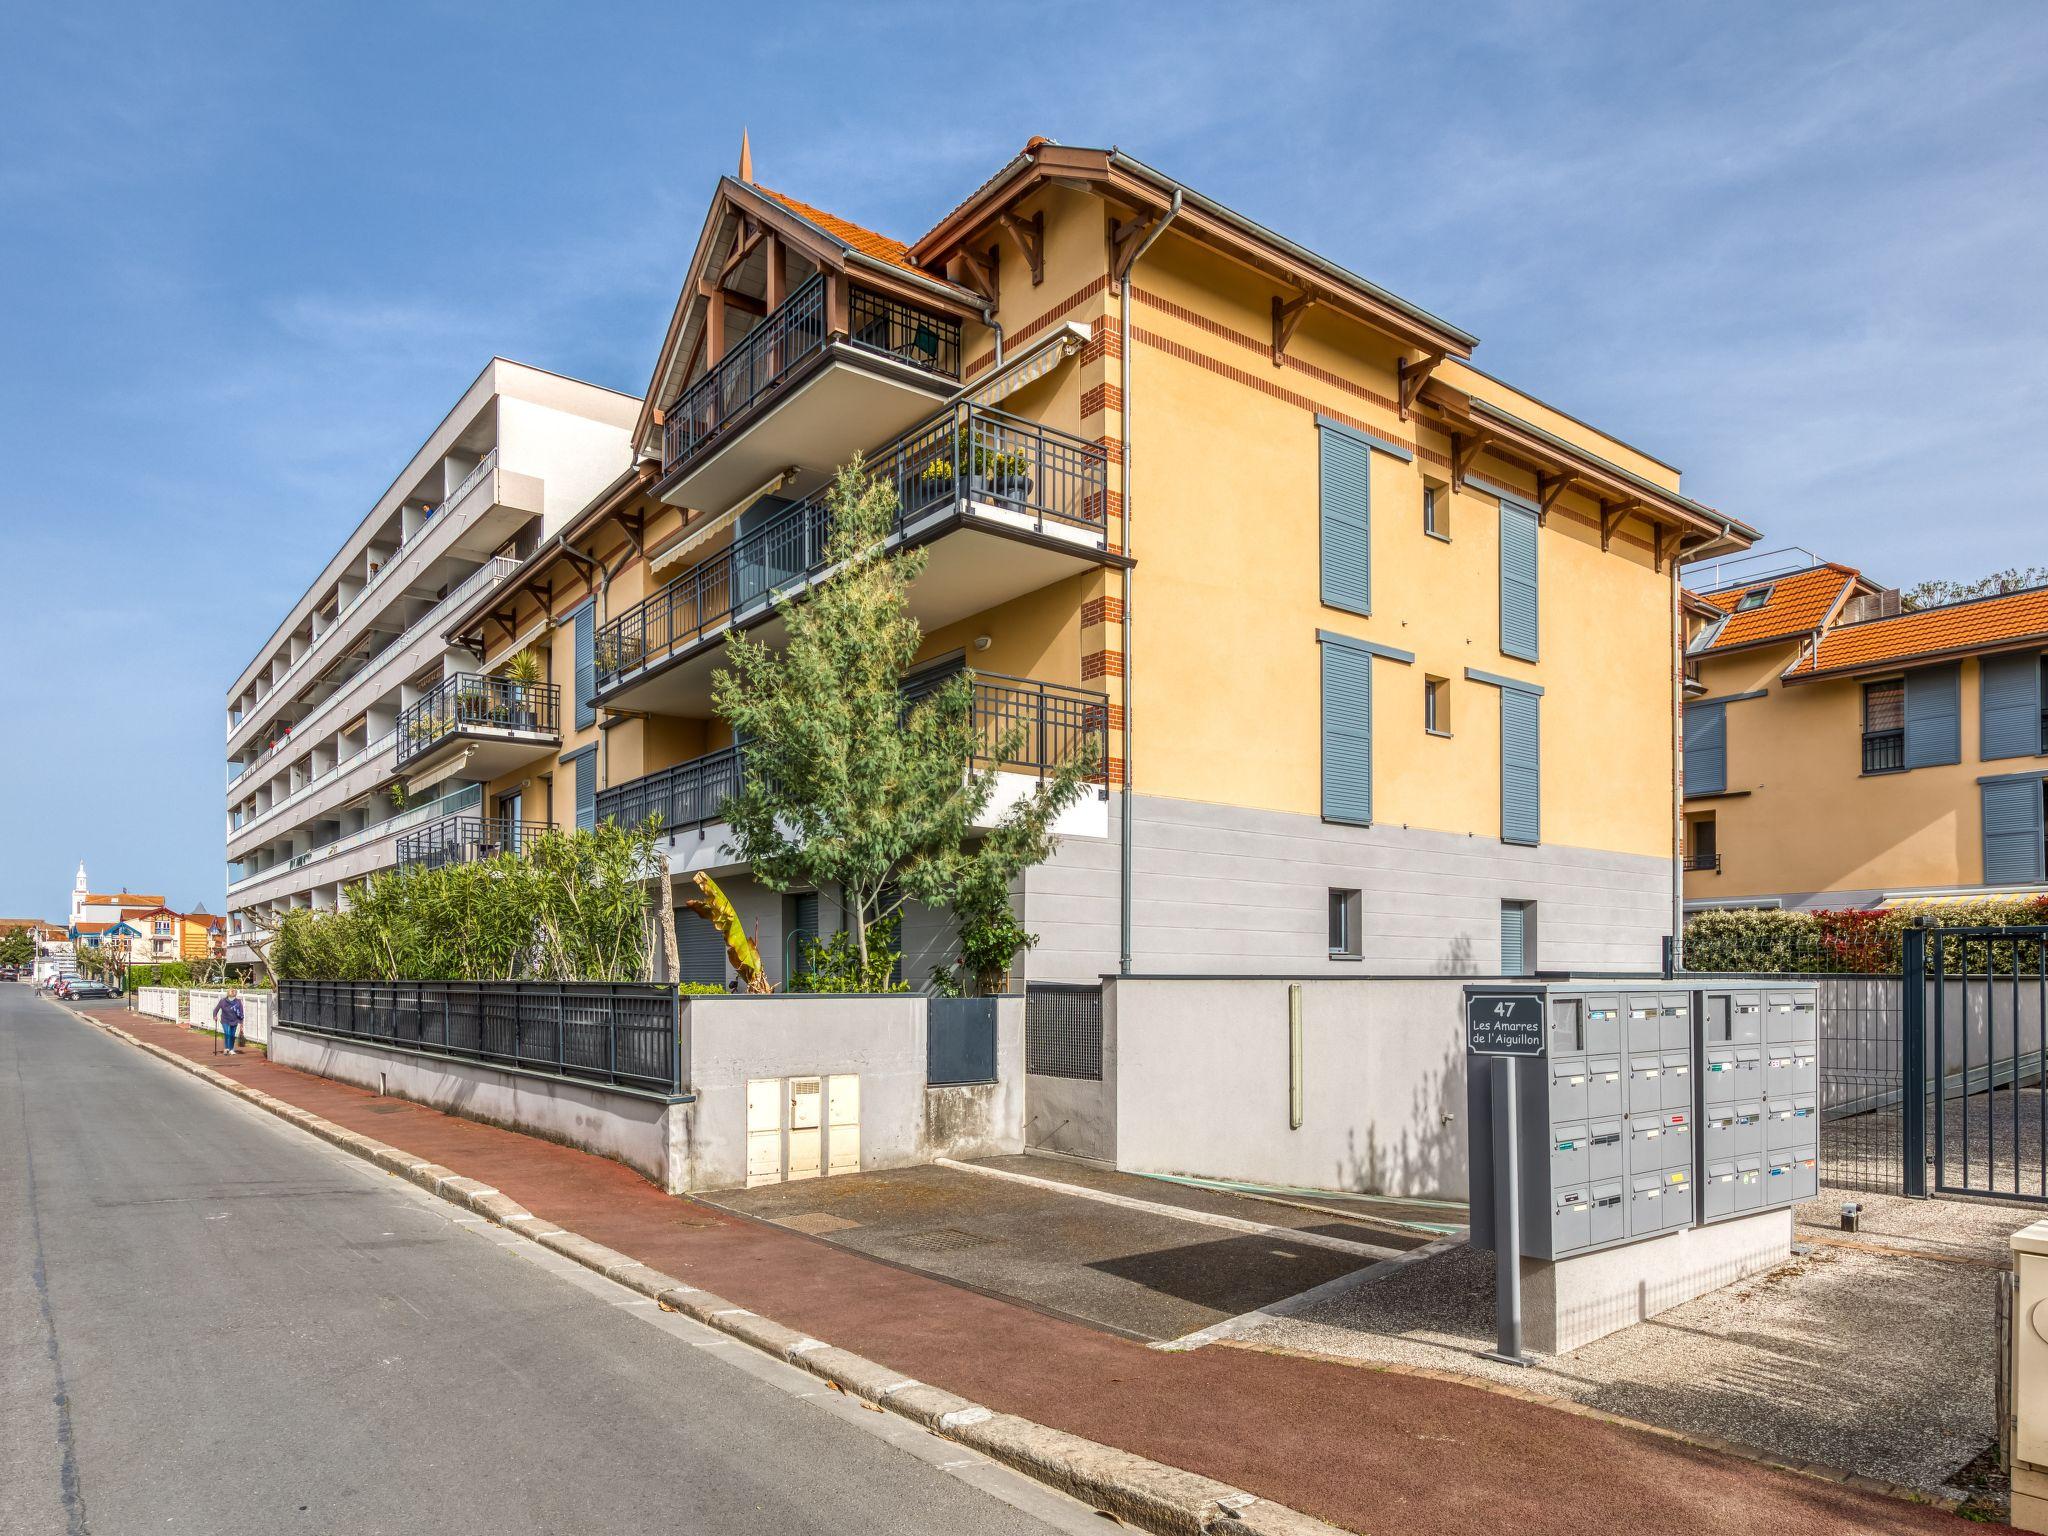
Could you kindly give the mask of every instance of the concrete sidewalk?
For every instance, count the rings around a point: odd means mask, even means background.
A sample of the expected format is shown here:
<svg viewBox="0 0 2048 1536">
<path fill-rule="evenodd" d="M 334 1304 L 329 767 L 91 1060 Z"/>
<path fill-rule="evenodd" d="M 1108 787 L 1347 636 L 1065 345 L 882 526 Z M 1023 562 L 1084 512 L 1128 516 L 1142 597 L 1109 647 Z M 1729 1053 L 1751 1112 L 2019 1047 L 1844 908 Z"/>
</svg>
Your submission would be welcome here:
<svg viewBox="0 0 2048 1536">
<path fill-rule="evenodd" d="M 1782 1536 L 1850 1530 L 1909 1532 L 1964 1529 L 1957 1517 L 1818 1476 L 1802 1475 L 1512 1394 L 1394 1371 L 1235 1350 L 1166 1353 L 660 1192 L 622 1164 L 280 1067 L 260 1057 L 212 1058 L 208 1037 L 124 1011 L 94 1010 L 111 1024 L 318 1115 L 491 1185 L 536 1214 L 784 1324 L 996 1409 L 1223 1481 L 1359 1532 L 1455 1533 L 1504 1524 L 1526 1534 L 1651 1525 L 1663 1536 L 1763 1528 Z"/>
</svg>

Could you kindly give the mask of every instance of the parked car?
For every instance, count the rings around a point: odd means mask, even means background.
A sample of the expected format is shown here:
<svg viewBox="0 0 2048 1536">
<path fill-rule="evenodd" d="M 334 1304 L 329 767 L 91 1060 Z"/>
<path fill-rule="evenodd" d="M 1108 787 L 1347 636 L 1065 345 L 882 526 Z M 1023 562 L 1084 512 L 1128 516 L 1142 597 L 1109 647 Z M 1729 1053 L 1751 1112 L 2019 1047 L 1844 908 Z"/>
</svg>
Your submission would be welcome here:
<svg viewBox="0 0 2048 1536">
<path fill-rule="evenodd" d="M 111 998 L 117 995 L 112 988 L 103 982 L 90 979 L 79 979 L 71 982 L 64 994 L 67 1000 L 79 1000 L 91 998 Z"/>
</svg>

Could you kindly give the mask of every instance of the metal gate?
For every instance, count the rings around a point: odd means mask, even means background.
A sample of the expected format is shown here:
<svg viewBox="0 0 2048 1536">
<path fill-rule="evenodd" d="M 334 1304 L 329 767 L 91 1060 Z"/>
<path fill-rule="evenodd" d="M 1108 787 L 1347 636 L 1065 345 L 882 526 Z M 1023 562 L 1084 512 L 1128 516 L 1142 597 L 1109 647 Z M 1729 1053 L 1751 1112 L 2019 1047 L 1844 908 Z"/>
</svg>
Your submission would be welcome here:
<svg viewBox="0 0 2048 1536">
<path fill-rule="evenodd" d="M 1920 1108 L 1935 1192 L 2048 1203 L 2048 1074 L 2044 1074 L 2044 1011 L 2048 1011 L 2048 926 L 1933 928 L 1908 932 L 1905 957 L 1908 1036 L 1915 1010 L 1924 1016 L 1926 1052 L 1907 1052 L 1907 1145 L 1913 1145 L 1913 1111 Z M 1911 1073 L 1918 1054 L 1922 1073 Z M 1925 1086 L 1909 1081 L 1921 1074 Z"/>
</svg>

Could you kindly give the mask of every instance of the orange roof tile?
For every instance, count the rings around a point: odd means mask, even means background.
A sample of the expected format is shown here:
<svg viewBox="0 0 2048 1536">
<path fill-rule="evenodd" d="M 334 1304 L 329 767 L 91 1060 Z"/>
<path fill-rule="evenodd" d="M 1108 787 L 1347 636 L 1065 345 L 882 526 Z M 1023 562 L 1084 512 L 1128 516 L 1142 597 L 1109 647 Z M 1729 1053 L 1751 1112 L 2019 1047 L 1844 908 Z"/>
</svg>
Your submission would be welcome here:
<svg viewBox="0 0 2048 1536">
<path fill-rule="evenodd" d="M 1730 615 L 1706 652 L 1722 651 L 1756 643 L 1811 633 L 1822 625 L 1848 586 L 1859 575 L 1853 568 L 1831 563 L 1762 582 L 1707 595 L 1706 601 Z M 1769 588 L 1769 597 L 1760 607 L 1736 613 L 1737 602 L 1761 588 Z"/>
<path fill-rule="evenodd" d="M 1814 654 L 1787 671 L 1787 679 L 1875 668 L 1918 657 L 1990 649 L 2036 639 L 2048 642 L 2048 586 L 1961 602 L 1834 628 L 1823 636 Z"/>
<path fill-rule="evenodd" d="M 906 244 L 755 183 L 754 190 L 774 200 L 820 228 L 847 247 L 879 260 L 925 275 L 922 269 L 909 259 Z"/>
<path fill-rule="evenodd" d="M 83 905 L 161 905 L 164 899 L 161 895 L 130 892 L 122 892 L 111 894 L 86 894 L 79 899 Z"/>
</svg>

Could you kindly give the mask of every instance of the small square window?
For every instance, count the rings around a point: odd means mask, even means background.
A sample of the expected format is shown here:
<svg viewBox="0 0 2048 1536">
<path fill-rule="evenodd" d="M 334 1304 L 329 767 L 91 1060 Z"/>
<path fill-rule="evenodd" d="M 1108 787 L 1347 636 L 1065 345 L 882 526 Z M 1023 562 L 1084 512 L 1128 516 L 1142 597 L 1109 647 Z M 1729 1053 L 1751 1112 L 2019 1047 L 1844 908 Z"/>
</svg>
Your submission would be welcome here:
<svg viewBox="0 0 2048 1536">
<path fill-rule="evenodd" d="M 1425 729 L 1430 734 L 1448 737 L 1451 733 L 1450 722 L 1449 679 L 1438 676 L 1425 676 Z"/>
<path fill-rule="evenodd" d="M 1359 921 L 1363 894 L 1357 889 L 1330 889 L 1329 894 L 1329 953 L 1331 958 L 1352 959 L 1360 958 L 1362 953 Z"/>
<path fill-rule="evenodd" d="M 1448 493 L 1448 486 L 1434 482 L 1425 482 L 1423 490 L 1423 524 L 1425 533 L 1433 537 L 1448 541 L 1450 537 Z"/>
<path fill-rule="evenodd" d="M 1737 603 L 1734 611 L 1738 613 L 1754 611 L 1761 608 L 1767 604 L 1773 592 L 1773 587 L 1767 586 L 1744 593 Z"/>
</svg>

